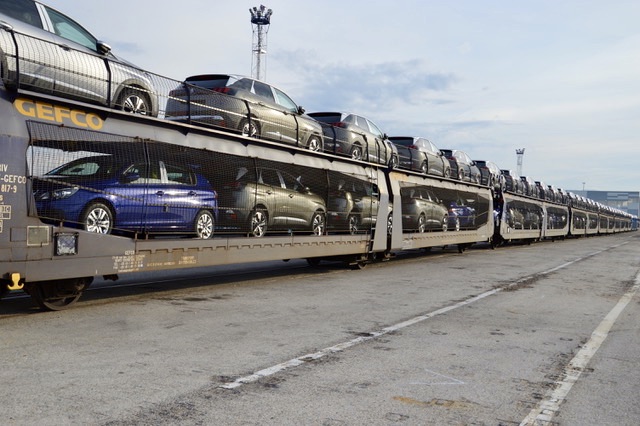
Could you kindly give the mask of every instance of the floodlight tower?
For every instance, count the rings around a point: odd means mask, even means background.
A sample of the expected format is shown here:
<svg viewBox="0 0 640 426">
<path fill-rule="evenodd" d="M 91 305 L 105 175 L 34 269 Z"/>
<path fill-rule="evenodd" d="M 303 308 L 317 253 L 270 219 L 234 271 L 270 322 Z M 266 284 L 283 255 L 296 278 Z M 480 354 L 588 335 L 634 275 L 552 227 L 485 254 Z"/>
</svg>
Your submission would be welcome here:
<svg viewBox="0 0 640 426">
<path fill-rule="evenodd" d="M 273 12 L 272 9 L 267 9 L 264 5 L 260 5 L 260 7 L 254 7 L 249 9 L 251 16 L 251 20 L 253 31 L 252 56 L 252 77 L 253 77 L 259 80 L 266 78 L 266 57 L 262 58 L 267 54 L 267 35 L 270 25 L 270 18 Z"/>
<path fill-rule="evenodd" d="M 518 176 L 522 176 L 523 159 L 525 151 L 525 147 L 521 149 L 516 149 L 517 159 L 517 172 Z"/>
</svg>

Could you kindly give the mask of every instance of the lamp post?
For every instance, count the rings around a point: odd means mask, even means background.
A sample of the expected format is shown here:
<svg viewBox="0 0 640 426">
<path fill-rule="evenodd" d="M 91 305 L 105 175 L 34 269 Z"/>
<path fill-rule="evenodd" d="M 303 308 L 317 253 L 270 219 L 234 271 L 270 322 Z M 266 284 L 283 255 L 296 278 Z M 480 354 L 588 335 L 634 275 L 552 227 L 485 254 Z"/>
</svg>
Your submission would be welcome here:
<svg viewBox="0 0 640 426">
<path fill-rule="evenodd" d="M 273 12 L 272 9 L 267 9 L 263 4 L 258 7 L 254 7 L 249 9 L 251 16 L 251 20 L 253 31 L 252 56 L 252 77 L 253 77 L 259 80 L 266 78 L 266 58 L 262 59 L 267 52 L 267 35 L 270 25 L 270 18 Z"/>
</svg>

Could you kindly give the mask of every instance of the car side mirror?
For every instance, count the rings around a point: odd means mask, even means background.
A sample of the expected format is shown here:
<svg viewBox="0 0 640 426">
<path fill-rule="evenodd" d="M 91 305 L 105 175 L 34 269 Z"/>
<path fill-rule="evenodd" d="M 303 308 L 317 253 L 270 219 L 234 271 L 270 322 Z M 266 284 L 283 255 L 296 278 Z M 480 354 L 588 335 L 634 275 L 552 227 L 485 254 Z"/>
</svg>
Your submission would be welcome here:
<svg viewBox="0 0 640 426">
<path fill-rule="evenodd" d="M 298 106 L 298 111 L 297 109 L 298 114 L 302 115 L 303 114 L 305 113 L 305 109 L 301 106 Z"/>
<path fill-rule="evenodd" d="M 105 55 L 109 54 L 111 51 L 111 46 L 101 41 L 98 41 L 96 47 L 99 54 Z"/>
<path fill-rule="evenodd" d="M 139 173 L 131 172 L 123 175 L 120 180 L 121 180 L 122 183 L 130 183 L 140 179 L 140 175 Z"/>
</svg>

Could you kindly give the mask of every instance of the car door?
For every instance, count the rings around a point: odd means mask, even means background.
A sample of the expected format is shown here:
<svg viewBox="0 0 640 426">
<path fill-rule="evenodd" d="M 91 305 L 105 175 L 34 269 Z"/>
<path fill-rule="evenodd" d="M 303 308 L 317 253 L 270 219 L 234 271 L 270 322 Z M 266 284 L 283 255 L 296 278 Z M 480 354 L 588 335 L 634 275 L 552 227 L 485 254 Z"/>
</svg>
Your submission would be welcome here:
<svg viewBox="0 0 640 426">
<path fill-rule="evenodd" d="M 275 97 L 276 102 L 282 110 L 285 120 L 285 126 L 282 131 L 282 140 L 285 142 L 302 146 L 305 146 L 310 135 L 307 126 L 301 126 L 298 120 L 302 120 L 299 113 L 299 108 L 293 100 L 283 92 L 276 88 L 272 87 Z"/>
<path fill-rule="evenodd" d="M 52 33 L 58 65 L 56 71 L 55 92 L 68 96 L 101 103 L 105 103 L 107 99 L 109 77 L 104 55 L 98 52 L 98 40 L 79 24 L 70 18 L 42 4 L 38 4 L 45 29 Z"/>
<path fill-rule="evenodd" d="M 149 207 L 151 203 L 149 192 L 149 176 L 155 174 L 160 175 L 159 169 L 152 171 L 149 164 L 145 161 L 140 161 L 133 164 L 125 170 L 119 178 L 117 186 L 107 191 L 114 195 L 117 201 L 116 214 L 116 223 L 120 227 L 137 231 L 143 230 L 146 220 Z"/>
<path fill-rule="evenodd" d="M 297 132 L 295 119 L 291 111 L 287 110 L 277 103 L 274 91 L 273 91 L 270 85 L 254 80 L 252 92 L 257 96 L 259 110 L 258 119 L 260 120 L 262 136 L 268 139 L 289 144 L 296 144 L 296 136 Z"/>
<path fill-rule="evenodd" d="M 195 183 L 195 177 L 193 173 L 186 169 L 159 161 L 160 180 L 150 179 L 149 186 L 150 199 L 153 199 L 154 203 L 148 210 L 146 225 L 150 230 L 186 229 L 190 227 L 200 206 L 197 200 L 197 192 L 194 187 Z"/>
<path fill-rule="evenodd" d="M 258 192 L 257 196 L 258 200 L 264 200 L 268 207 L 268 215 L 270 227 L 280 229 L 286 229 L 290 203 L 289 198 L 289 194 L 283 187 L 279 173 L 276 169 L 265 168 L 258 171 Z"/>
<path fill-rule="evenodd" d="M 288 228 L 297 229 L 303 229 L 309 227 L 312 215 L 315 211 L 315 207 L 311 199 L 309 192 L 304 186 L 300 177 L 297 177 L 285 171 L 279 171 L 282 186 L 280 195 L 282 199 L 283 211 L 286 212 L 286 224 Z"/>
</svg>

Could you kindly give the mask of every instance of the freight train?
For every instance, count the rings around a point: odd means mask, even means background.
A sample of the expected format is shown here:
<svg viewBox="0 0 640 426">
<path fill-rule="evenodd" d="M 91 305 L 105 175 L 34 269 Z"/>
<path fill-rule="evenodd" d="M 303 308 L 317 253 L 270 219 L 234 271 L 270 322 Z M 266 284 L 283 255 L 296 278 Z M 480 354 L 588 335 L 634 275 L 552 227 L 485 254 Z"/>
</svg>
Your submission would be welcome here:
<svg viewBox="0 0 640 426">
<path fill-rule="evenodd" d="M 496 187 L 402 169 L 389 161 L 368 162 L 367 156 L 354 158 L 296 143 L 284 143 L 276 137 L 261 139 L 249 134 L 186 120 L 171 120 L 163 114 L 173 91 L 184 83 L 151 75 L 155 92 L 144 93 L 159 105 L 157 114 L 134 114 L 102 105 L 21 87 L 19 75 L 4 75 L 0 91 L 1 143 L 0 170 L 0 298 L 10 292 L 25 291 L 42 309 L 59 310 L 73 306 L 96 276 L 114 280 L 127 273 L 302 258 L 315 265 L 324 260 L 340 260 L 357 269 L 377 259 L 387 259 L 401 251 L 453 245 L 461 251 L 478 242 L 494 247 L 514 241 L 534 241 L 616 233 L 632 230 L 632 216 L 579 197 L 535 197 Z M 246 114 L 251 121 L 251 104 L 245 100 L 243 112 L 224 110 L 225 115 Z M 187 103 L 187 114 L 193 100 L 180 98 Z"/>
</svg>

